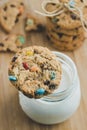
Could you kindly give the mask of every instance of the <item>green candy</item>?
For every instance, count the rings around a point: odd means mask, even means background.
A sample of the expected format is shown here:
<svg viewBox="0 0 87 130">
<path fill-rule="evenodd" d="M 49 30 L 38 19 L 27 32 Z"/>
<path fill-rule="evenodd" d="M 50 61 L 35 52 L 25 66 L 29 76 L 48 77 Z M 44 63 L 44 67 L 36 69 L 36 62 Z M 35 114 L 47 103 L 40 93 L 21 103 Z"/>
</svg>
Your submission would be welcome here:
<svg viewBox="0 0 87 130">
<path fill-rule="evenodd" d="M 33 25 L 34 23 L 35 22 L 31 19 L 28 19 L 27 21 L 27 25 Z"/>
<path fill-rule="evenodd" d="M 25 38 L 23 36 L 19 36 L 18 39 L 23 45 L 25 42 Z"/>
<path fill-rule="evenodd" d="M 53 23 L 57 23 L 58 19 L 57 18 L 53 18 L 52 21 Z"/>
<path fill-rule="evenodd" d="M 50 76 L 51 81 L 52 80 L 56 78 L 56 75 L 54 71 L 51 71 Z"/>
</svg>

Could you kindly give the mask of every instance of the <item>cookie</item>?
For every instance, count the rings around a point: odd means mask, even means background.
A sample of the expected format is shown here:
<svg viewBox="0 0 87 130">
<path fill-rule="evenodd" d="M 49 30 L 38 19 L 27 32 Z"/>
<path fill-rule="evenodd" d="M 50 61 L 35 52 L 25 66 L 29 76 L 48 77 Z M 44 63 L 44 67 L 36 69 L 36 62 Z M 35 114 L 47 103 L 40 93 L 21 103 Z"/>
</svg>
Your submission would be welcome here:
<svg viewBox="0 0 87 130">
<path fill-rule="evenodd" d="M 82 24 L 79 16 L 78 16 L 74 13 L 66 9 L 65 10 L 65 11 L 59 15 L 51 17 L 47 17 L 51 20 L 51 22 L 57 26 L 60 26 L 61 28 L 68 29 L 74 29 L 80 27 L 78 26 L 82 26 Z M 83 9 L 83 17 L 86 18 L 87 21 L 86 11 L 87 13 L 87 9 L 85 6 Z"/>
<path fill-rule="evenodd" d="M 62 71 L 61 64 L 57 59 L 55 55 L 48 49 L 44 47 L 38 46 L 31 46 L 33 47 L 29 47 L 25 48 L 17 53 L 12 59 L 11 63 L 10 64 L 8 74 L 9 72 L 9 79 L 14 86 L 18 89 L 24 94 L 30 98 L 40 98 L 46 95 L 51 94 L 54 90 L 58 88 L 61 80 Z"/>
<path fill-rule="evenodd" d="M 63 33 L 58 32 L 57 34 L 54 30 L 49 30 L 51 29 L 47 30 L 49 34 L 57 40 L 63 42 L 72 42 L 77 39 L 78 39 L 79 35 L 84 35 L 84 33 L 82 33 L 78 35 L 74 35 L 72 36 L 66 35 Z"/>
<path fill-rule="evenodd" d="M 51 45 L 58 49 L 58 50 L 63 51 L 72 51 L 78 48 L 82 45 L 85 38 L 84 37 L 80 35 L 78 38 L 79 39 L 77 39 L 72 42 L 62 42 L 57 40 L 53 37 L 51 37 L 53 36 L 48 33 L 47 36 L 47 38 L 50 42 L 51 40 Z"/>
<path fill-rule="evenodd" d="M 26 20 L 25 26 L 25 30 L 29 32 L 30 31 L 40 31 L 40 32 L 44 30 L 45 28 L 41 21 L 39 19 L 32 15 L 28 14 Z"/>
<path fill-rule="evenodd" d="M 24 42 L 25 44 L 25 39 L 23 35 L 10 34 L 10 35 L 5 36 L 5 38 L 4 39 L 0 41 L 0 51 L 6 51 L 17 52 L 21 47 L 22 49 Z"/>
<path fill-rule="evenodd" d="M 19 21 L 19 17 L 23 14 L 24 10 L 24 3 L 20 1 L 18 2 L 19 1 L 15 2 L 17 1 L 13 1 L 9 2 L 3 5 L 5 6 L 1 7 L 0 12 L 0 23 L 4 30 L 8 32 L 10 32 L 18 21 Z"/>
<path fill-rule="evenodd" d="M 79 28 L 71 29 L 66 29 L 60 27 L 60 26 L 53 24 L 47 17 L 47 21 L 46 25 L 47 29 L 51 29 L 55 32 L 62 33 L 66 35 L 72 36 L 73 35 L 78 35 L 84 32 L 84 30 L 82 26 L 77 27 Z"/>
<path fill-rule="evenodd" d="M 52 18 L 51 19 L 52 23 L 53 23 L 61 27 L 61 28 L 68 29 L 74 29 L 79 27 L 80 26 L 81 26 L 80 18 L 71 12 L 67 11 L 68 12 L 65 12 L 59 15 Z"/>
</svg>

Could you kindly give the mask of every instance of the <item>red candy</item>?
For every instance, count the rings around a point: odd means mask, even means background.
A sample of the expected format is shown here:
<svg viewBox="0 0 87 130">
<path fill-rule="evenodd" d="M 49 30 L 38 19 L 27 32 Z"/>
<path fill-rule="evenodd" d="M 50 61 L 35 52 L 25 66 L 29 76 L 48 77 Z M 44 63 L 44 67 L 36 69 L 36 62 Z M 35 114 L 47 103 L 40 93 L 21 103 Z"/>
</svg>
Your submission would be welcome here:
<svg viewBox="0 0 87 130">
<path fill-rule="evenodd" d="M 22 63 L 24 68 L 27 70 L 29 69 L 29 67 L 27 63 L 25 62 Z"/>
</svg>

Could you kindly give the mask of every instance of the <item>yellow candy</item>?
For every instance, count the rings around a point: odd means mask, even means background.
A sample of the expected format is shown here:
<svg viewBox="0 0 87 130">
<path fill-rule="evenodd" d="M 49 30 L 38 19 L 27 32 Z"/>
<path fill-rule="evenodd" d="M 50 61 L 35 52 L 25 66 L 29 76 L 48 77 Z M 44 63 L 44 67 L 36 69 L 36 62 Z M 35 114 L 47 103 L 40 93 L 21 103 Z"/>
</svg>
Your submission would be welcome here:
<svg viewBox="0 0 87 130">
<path fill-rule="evenodd" d="M 28 56 L 33 56 L 33 52 L 31 51 L 27 51 L 26 54 Z"/>
</svg>

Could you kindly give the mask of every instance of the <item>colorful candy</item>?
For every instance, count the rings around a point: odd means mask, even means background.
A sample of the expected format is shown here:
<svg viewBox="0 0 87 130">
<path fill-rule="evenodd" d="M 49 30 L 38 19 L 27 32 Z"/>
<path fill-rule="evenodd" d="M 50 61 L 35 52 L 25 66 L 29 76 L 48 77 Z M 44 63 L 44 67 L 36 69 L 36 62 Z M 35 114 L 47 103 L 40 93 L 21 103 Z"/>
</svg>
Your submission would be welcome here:
<svg viewBox="0 0 87 130">
<path fill-rule="evenodd" d="M 29 69 L 29 67 L 27 63 L 25 62 L 22 63 L 24 68 L 27 70 Z"/>
<path fill-rule="evenodd" d="M 72 9 L 75 5 L 75 1 L 74 0 L 70 0 L 69 5 Z"/>
<path fill-rule="evenodd" d="M 52 80 L 56 78 L 56 75 L 54 71 L 51 71 L 50 76 L 51 81 Z"/>
<path fill-rule="evenodd" d="M 57 23 L 58 21 L 58 19 L 57 18 L 53 18 L 52 21 L 53 23 Z"/>
<path fill-rule="evenodd" d="M 33 19 L 28 19 L 27 21 L 27 25 L 33 25 L 34 23 Z"/>
<path fill-rule="evenodd" d="M 37 89 L 35 93 L 38 95 L 43 95 L 45 92 L 46 91 L 42 88 L 38 88 L 40 89 Z"/>
<path fill-rule="evenodd" d="M 33 72 L 35 72 L 39 70 L 40 69 L 36 66 L 33 66 L 29 69 Z"/>
<path fill-rule="evenodd" d="M 9 80 L 12 81 L 17 81 L 17 78 L 14 76 L 9 76 Z"/>
<path fill-rule="evenodd" d="M 31 51 L 26 51 L 26 55 L 29 56 L 33 56 L 33 52 Z"/>
<path fill-rule="evenodd" d="M 18 36 L 18 41 L 23 44 L 25 43 L 25 38 L 22 36 Z"/>
</svg>

